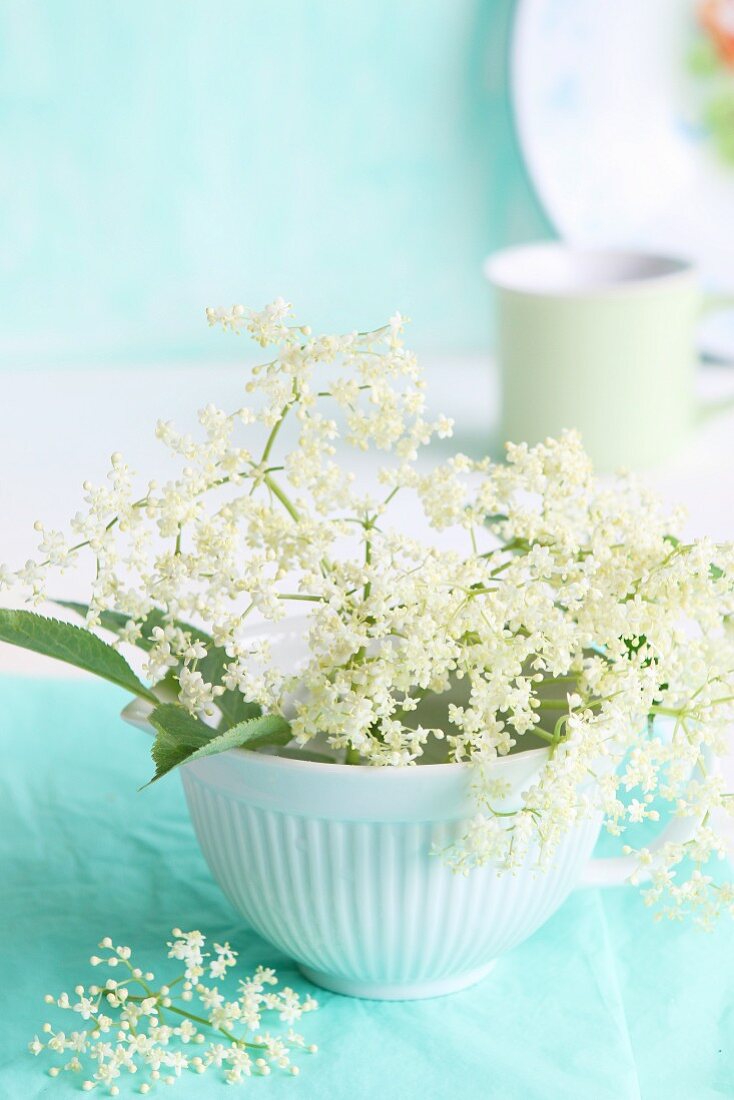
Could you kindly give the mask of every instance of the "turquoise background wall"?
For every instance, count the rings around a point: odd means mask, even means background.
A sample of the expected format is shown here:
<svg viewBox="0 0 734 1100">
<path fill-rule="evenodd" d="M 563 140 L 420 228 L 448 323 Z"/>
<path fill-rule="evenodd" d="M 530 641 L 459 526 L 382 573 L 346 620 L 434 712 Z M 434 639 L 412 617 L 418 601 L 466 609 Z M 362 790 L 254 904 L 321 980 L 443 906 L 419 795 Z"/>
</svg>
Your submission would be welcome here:
<svg viewBox="0 0 734 1100">
<path fill-rule="evenodd" d="M 511 0 L 71 0 L 3 0 L 0 16 L 0 354 L 7 367 L 231 358 L 238 350 L 208 332 L 202 307 L 241 301 L 259 305 L 281 293 L 296 304 L 299 316 L 325 328 L 371 327 L 399 308 L 413 318 L 413 341 L 421 349 L 475 351 L 488 346 L 489 304 L 479 269 L 484 255 L 495 246 L 549 233 L 525 175 L 514 137 L 506 83 L 506 50 L 512 13 Z"/>
</svg>

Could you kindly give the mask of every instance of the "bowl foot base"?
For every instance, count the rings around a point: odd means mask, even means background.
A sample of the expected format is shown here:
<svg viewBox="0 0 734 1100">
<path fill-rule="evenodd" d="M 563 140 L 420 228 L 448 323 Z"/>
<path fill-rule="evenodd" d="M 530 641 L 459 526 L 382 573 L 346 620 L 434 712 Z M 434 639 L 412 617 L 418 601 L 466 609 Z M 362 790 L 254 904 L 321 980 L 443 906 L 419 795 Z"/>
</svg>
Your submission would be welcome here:
<svg viewBox="0 0 734 1100">
<path fill-rule="evenodd" d="M 472 986 L 482 980 L 494 967 L 496 960 L 492 960 L 490 963 L 457 976 L 424 981 L 400 983 L 360 981 L 328 974 L 299 964 L 300 971 L 311 982 L 325 989 L 347 996 L 369 999 L 384 1000 L 404 1000 L 423 999 L 448 995 Z"/>
</svg>

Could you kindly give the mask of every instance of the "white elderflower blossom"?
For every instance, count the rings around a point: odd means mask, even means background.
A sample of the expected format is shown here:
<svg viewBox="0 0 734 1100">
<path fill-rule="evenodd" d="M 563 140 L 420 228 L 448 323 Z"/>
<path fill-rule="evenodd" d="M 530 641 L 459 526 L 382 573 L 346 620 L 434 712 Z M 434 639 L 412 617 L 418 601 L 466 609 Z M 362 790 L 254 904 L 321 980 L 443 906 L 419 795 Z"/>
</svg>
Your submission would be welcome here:
<svg viewBox="0 0 734 1100">
<path fill-rule="evenodd" d="M 379 330 L 322 337 L 293 322 L 290 305 L 281 299 L 262 310 L 206 310 L 210 325 L 248 334 L 271 352 L 247 384 L 248 403 L 228 413 L 211 403 L 202 408 L 194 435 L 160 420 L 155 433 L 178 464 L 174 477 L 135 488 L 136 476 L 116 453 L 103 485 L 84 484 L 85 510 L 73 517 L 70 536 L 37 523 L 39 554 L 15 572 L 0 565 L 0 588 L 18 585 L 33 605 L 46 599 L 51 571 L 71 569 L 84 553 L 93 555 L 95 576 L 86 614 L 87 628 L 114 630 L 117 644 L 145 649 L 145 673 L 159 692 L 223 732 L 246 713 L 278 715 L 290 721 L 292 753 L 313 745 L 350 764 L 405 767 L 434 760 L 474 762 L 476 817 L 444 857 L 461 872 L 491 860 L 508 871 L 528 858 L 545 867 L 568 828 L 586 815 L 602 810 L 610 833 L 624 835 L 627 825 L 653 819 L 666 801 L 673 813 L 701 822 L 691 841 L 637 854 L 648 900 L 672 915 L 697 905 L 706 924 L 718 909 L 732 910 L 732 890 L 702 871 L 720 852 L 714 816 L 734 812 L 734 798 L 712 774 L 712 763 L 724 754 L 734 709 L 734 551 L 732 544 L 682 540 L 682 515 L 668 513 L 633 476 L 600 485 L 575 432 L 533 447 L 509 443 L 505 464 L 458 454 L 431 470 L 415 461 L 422 446 L 453 431 L 449 418 L 427 419 L 424 381 L 415 358 L 403 345 L 404 318 L 397 313 Z M 171 948 L 218 1020 L 255 1020 L 259 990 L 244 990 L 236 1016 L 215 988 L 199 985 L 204 974 L 220 982 L 231 964 L 225 944 L 205 967 L 199 944 L 180 935 Z M 277 624 L 292 604 L 307 610 L 306 656 L 298 667 L 280 667 L 268 643 L 247 638 L 246 629 L 256 616 Z M 497 758 L 540 744 L 551 750 L 539 777 L 515 804 L 492 773 Z M 389 515 L 410 493 L 421 503 L 431 537 L 419 538 L 389 527 Z M 368 497 L 345 461 L 346 448 L 375 453 L 379 490 Z M 223 1059 L 233 1081 L 250 1070 L 249 1062 Z M 282 453 L 282 425 L 292 423 L 296 441 Z M 447 549 L 439 533 L 448 529 L 465 550 Z M 122 991 L 111 990 L 111 1003 L 125 1003 Z"/>
<path fill-rule="evenodd" d="M 205 938 L 199 931 L 185 932 L 175 928 L 167 957 L 185 963 L 185 972 L 156 989 L 150 987 L 156 976 L 133 966 L 130 947 L 120 946 L 106 960 L 92 955 L 91 965 L 121 965 L 130 972 L 123 985 L 111 978 L 102 986 L 76 987 L 77 1003 L 64 992 L 56 999 L 48 994 L 45 1001 L 76 1012 L 89 1022 L 86 1029 L 67 1034 L 48 1023 L 43 1025 L 44 1042 L 36 1034 L 27 1049 L 36 1057 L 45 1051 L 61 1057 L 62 1064 L 53 1063 L 47 1072 L 55 1078 L 62 1070 L 87 1075 L 81 1085 L 87 1093 L 103 1086 L 112 1097 L 119 1094 L 118 1082 L 125 1073 L 138 1075 L 140 1092 L 146 1094 L 160 1081 L 171 1085 L 186 1069 L 201 1074 L 212 1068 L 224 1071 L 224 1079 L 231 1084 L 241 1083 L 243 1076 L 270 1074 L 271 1066 L 297 1076 L 298 1067 L 290 1062 L 293 1049 L 315 1052 L 315 1046 L 306 1047 L 304 1038 L 290 1027 L 284 1036 L 275 1036 L 263 1028 L 263 1017 L 271 1016 L 290 1024 L 319 1007 L 312 996 L 301 998 L 288 986 L 278 992 L 275 971 L 260 967 L 247 979 L 240 979 L 239 987 L 247 991 L 248 1012 L 243 1012 L 241 1000 L 225 1001 L 224 996 L 200 984 L 196 988 L 202 1010 L 190 1011 L 185 993 L 192 973 L 198 975 L 218 962 L 227 969 L 237 966 L 237 953 L 227 944 L 214 946 L 215 959 L 209 964 Z M 111 1031 L 114 1021 L 100 1011 L 104 1002 L 119 1010 L 117 1037 L 101 1041 L 100 1035 Z M 210 1045 L 203 1055 L 194 1054 L 196 1047 L 206 1042 L 204 1026 L 227 1039 Z M 113 942 L 106 937 L 98 946 L 109 949 Z M 182 993 L 176 995 L 173 988 L 181 984 Z M 66 1053 L 73 1052 L 70 1060 L 63 1062 Z"/>
</svg>

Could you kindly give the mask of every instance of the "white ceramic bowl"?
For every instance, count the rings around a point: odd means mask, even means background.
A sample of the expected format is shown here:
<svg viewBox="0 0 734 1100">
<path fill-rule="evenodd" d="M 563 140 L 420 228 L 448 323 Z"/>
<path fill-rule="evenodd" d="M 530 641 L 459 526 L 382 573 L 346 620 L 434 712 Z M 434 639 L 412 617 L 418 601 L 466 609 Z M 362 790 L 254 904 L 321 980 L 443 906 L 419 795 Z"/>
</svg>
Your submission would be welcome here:
<svg viewBox="0 0 734 1100">
<path fill-rule="evenodd" d="M 445 848 L 462 834 L 476 811 L 470 790 L 471 770 L 468 765 L 446 764 L 393 768 L 314 763 L 237 749 L 184 765 L 180 770 L 189 810 L 202 851 L 221 889 L 254 930 L 294 958 L 309 980 L 340 993 L 380 999 L 413 999 L 449 993 L 481 980 L 498 957 L 532 934 L 557 909 L 576 885 L 620 884 L 636 867 L 631 857 L 590 860 L 601 825 L 600 814 L 578 824 L 564 837 L 549 871 L 536 872 L 533 853 L 516 873 L 499 875 L 494 865 L 475 869 L 465 876 L 450 871 L 435 850 Z M 547 758 L 547 747 L 498 759 L 497 775 L 509 783 L 510 793 L 497 808 L 505 810 L 520 806 L 522 792 L 534 783 Z M 296 669 L 305 652 L 304 619 L 252 628 L 252 636 L 267 636 L 282 666 Z M 151 706 L 137 699 L 122 712 L 127 721 L 153 732 L 147 721 Z M 690 835 L 691 822 L 678 818 L 650 848 Z"/>
<path fill-rule="evenodd" d="M 365 997 L 392 999 L 428 997 L 458 990 L 483 978 L 498 956 L 527 937 L 554 912 L 577 883 L 598 837 L 600 819 L 589 820 L 566 837 L 551 871 L 539 875 L 524 867 L 517 875 L 498 876 L 495 867 L 476 868 L 467 877 L 450 871 L 432 850 L 454 840 L 472 813 L 468 769 L 457 764 L 391 769 L 308 763 L 241 751 L 202 760 L 182 769 L 188 805 L 201 848 L 216 879 L 234 906 L 257 932 L 293 957 L 309 980 L 338 992 Z M 545 749 L 504 760 L 500 768 L 517 790 L 535 775 Z"/>
<path fill-rule="evenodd" d="M 383 999 L 413 999 L 449 993 L 479 981 L 501 955 L 533 933 L 553 913 L 584 876 L 600 827 L 599 815 L 575 826 L 562 842 L 552 868 L 539 874 L 529 862 L 516 873 L 500 875 L 491 864 L 463 875 L 452 872 L 434 852 L 456 840 L 474 814 L 468 766 L 455 764 L 386 768 L 304 762 L 237 749 L 182 766 L 181 774 L 189 810 L 203 854 L 223 891 L 252 928 L 295 959 L 309 980 L 340 993 Z M 544 748 L 506 757 L 497 763 L 498 774 L 509 782 L 513 792 L 503 805 L 517 804 L 521 792 L 535 780 L 548 754 Z M 137 701 L 125 710 L 125 718 L 145 727 L 146 704 Z"/>
</svg>

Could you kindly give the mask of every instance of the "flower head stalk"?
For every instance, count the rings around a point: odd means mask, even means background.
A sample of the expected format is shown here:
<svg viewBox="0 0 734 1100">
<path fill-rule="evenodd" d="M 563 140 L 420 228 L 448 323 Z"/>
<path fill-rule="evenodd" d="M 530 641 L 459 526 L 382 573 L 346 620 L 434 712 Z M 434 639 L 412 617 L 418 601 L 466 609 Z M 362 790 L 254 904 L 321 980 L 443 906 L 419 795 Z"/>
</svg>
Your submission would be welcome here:
<svg viewBox="0 0 734 1100">
<path fill-rule="evenodd" d="M 105 1090 L 111 1097 L 120 1094 L 119 1082 L 127 1074 L 135 1074 L 139 1092 L 146 1095 L 158 1083 L 171 1084 L 186 1071 L 203 1074 L 210 1070 L 220 1071 L 227 1084 L 240 1084 L 250 1076 L 266 1076 L 274 1069 L 298 1076 L 299 1068 L 292 1060 L 293 1051 L 315 1053 L 316 1045 L 308 1044 L 291 1026 L 318 1006 L 311 996 L 302 998 L 287 986 L 279 990 L 275 971 L 262 967 L 238 982 L 238 996 L 226 1001 L 223 984 L 237 963 L 237 953 L 227 944 L 214 944 L 212 953 L 205 952 L 206 938 L 199 932 L 174 929 L 167 957 L 181 963 L 183 972 L 165 984 L 155 984 L 155 974 L 135 966 L 129 946 L 114 946 L 109 936 L 99 942 L 104 954 L 91 956 L 90 965 L 106 967 L 116 973 L 99 984 L 77 985 L 73 994 L 46 995 L 45 1003 L 74 1014 L 68 1031 L 56 1030 L 50 1022 L 42 1026 L 43 1040 L 37 1034 L 28 1046 L 36 1057 L 45 1051 L 54 1058 L 48 1074 L 55 1077 L 65 1070 L 80 1076 L 83 1091 Z M 283 1034 L 274 1034 L 265 1022 L 273 1018 Z"/>
</svg>

